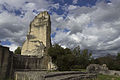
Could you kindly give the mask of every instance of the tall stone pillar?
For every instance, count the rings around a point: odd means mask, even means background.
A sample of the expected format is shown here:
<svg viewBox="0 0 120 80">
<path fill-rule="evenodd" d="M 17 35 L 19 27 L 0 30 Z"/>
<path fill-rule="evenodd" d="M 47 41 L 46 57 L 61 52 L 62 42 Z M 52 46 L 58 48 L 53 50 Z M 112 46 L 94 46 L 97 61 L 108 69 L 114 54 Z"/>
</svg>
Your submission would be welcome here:
<svg viewBox="0 0 120 80">
<path fill-rule="evenodd" d="M 21 55 L 25 55 L 38 56 L 44 56 L 42 55 L 46 54 L 47 49 L 51 46 L 51 36 L 50 38 L 51 30 L 51 25 L 50 16 L 47 11 L 43 11 L 45 12 L 42 12 L 36 16 L 32 22 L 31 21 L 30 26 L 28 34 L 26 40 L 23 45 L 22 48 Z"/>
</svg>

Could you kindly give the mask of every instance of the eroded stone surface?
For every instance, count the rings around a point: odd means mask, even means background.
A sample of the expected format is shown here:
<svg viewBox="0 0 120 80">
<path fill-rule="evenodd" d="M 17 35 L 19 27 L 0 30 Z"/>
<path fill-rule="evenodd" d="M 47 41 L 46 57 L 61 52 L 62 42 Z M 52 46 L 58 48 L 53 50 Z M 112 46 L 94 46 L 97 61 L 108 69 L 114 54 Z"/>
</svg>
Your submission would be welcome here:
<svg viewBox="0 0 120 80">
<path fill-rule="evenodd" d="M 23 55 L 30 55 L 34 56 L 32 55 L 39 56 L 43 56 L 46 52 L 46 50 L 50 47 L 51 43 L 51 39 L 50 37 L 51 31 L 51 27 L 50 14 L 49 16 L 48 12 L 44 11 L 45 12 L 42 12 L 36 16 L 32 22 L 30 23 L 30 27 L 26 40 L 23 45 L 21 53 Z"/>
</svg>

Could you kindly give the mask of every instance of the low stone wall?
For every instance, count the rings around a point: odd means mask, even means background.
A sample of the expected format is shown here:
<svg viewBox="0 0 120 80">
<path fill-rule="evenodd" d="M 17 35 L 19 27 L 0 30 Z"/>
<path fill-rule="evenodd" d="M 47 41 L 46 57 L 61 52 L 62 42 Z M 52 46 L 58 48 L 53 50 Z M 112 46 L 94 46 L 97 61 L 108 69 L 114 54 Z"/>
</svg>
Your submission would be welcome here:
<svg viewBox="0 0 120 80">
<path fill-rule="evenodd" d="M 24 72 L 21 71 L 17 72 L 19 71 L 15 72 L 15 76 L 14 74 L 15 78 L 14 76 L 15 80 L 44 80 L 43 77 L 46 73 L 45 71 L 22 71 Z"/>
<path fill-rule="evenodd" d="M 96 74 L 92 74 L 84 72 L 75 71 L 71 71 L 59 72 L 52 72 L 42 71 L 36 70 L 38 71 L 16 71 L 15 74 L 15 80 L 73 80 L 88 79 L 94 79 L 98 76 Z"/>
</svg>

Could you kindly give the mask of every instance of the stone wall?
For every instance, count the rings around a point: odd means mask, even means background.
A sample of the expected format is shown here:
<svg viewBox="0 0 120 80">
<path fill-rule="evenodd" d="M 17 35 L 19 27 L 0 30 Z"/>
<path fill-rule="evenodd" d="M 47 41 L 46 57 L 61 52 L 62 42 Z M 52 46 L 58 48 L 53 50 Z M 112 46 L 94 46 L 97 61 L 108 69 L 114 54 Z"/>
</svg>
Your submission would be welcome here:
<svg viewBox="0 0 120 80">
<path fill-rule="evenodd" d="M 115 75 L 120 76 L 120 71 L 110 70 L 108 68 L 106 65 L 106 64 L 101 65 L 97 64 L 91 64 L 87 67 L 86 71 L 87 69 L 87 72 L 92 73 L 96 73 L 106 75 Z"/>
<path fill-rule="evenodd" d="M 42 57 L 35 56 L 31 56 L 19 55 L 13 54 L 13 52 L 9 51 L 9 48 L 7 47 L 0 46 L 0 80 L 4 80 L 8 78 L 14 78 L 14 72 L 17 70 L 35 70 L 37 71 L 42 70 L 46 70 L 51 69 L 51 65 L 49 65 L 49 62 L 52 62 L 49 60 L 51 60 L 49 56 L 45 55 Z"/>
<path fill-rule="evenodd" d="M 38 70 L 37 69 L 43 70 L 47 70 L 48 68 L 49 57 L 47 56 L 40 57 L 40 58 L 36 56 L 28 56 L 18 55 L 14 55 L 13 62 L 13 67 L 15 70 L 26 69 L 33 70 L 34 69 Z"/>
<path fill-rule="evenodd" d="M 12 77 L 13 73 L 13 66 L 12 68 L 13 61 L 12 63 L 13 59 L 13 53 L 9 51 L 9 48 L 7 47 L 0 46 L 0 80 L 4 80 L 8 78 L 12 78 L 13 76 Z"/>
<path fill-rule="evenodd" d="M 58 72 L 54 72 L 40 71 L 16 71 L 15 74 L 15 80 L 75 80 L 90 79 L 94 79 L 98 76 L 95 74 L 91 74 L 84 72 L 74 71 L 70 71 Z"/>
</svg>

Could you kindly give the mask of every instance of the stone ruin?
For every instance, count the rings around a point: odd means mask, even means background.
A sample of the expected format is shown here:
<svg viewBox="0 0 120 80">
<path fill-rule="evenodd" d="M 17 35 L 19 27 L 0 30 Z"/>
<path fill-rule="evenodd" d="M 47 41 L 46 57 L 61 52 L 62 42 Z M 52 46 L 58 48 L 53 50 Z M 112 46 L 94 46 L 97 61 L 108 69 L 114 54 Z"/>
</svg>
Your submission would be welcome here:
<svg viewBox="0 0 120 80">
<path fill-rule="evenodd" d="M 30 23 L 30 27 L 26 40 L 23 45 L 22 48 L 21 55 L 26 55 L 37 56 L 41 57 L 47 53 L 47 49 L 51 46 L 51 36 L 50 38 L 51 32 L 51 27 L 50 14 L 49 16 L 48 12 L 44 11 L 45 12 L 42 12 L 35 17 L 34 20 Z"/>
<path fill-rule="evenodd" d="M 86 68 L 87 72 L 92 73 L 102 74 L 105 75 L 111 75 L 120 76 L 120 71 L 113 70 L 109 70 L 106 64 L 101 65 L 97 64 L 91 64 Z"/>
<path fill-rule="evenodd" d="M 22 47 L 22 51 L 21 55 L 17 55 L 10 51 L 9 52 L 9 48 L 1 46 L 0 47 L 0 80 L 14 79 L 15 80 L 75 80 L 88 79 L 92 79 L 96 78 L 96 74 L 88 74 L 85 72 L 74 71 L 60 72 L 49 72 L 46 70 L 54 70 L 57 68 L 52 62 L 51 58 L 48 54 L 47 52 L 49 47 L 51 46 L 51 40 L 50 36 L 51 32 L 51 28 L 50 15 L 47 13 L 49 12 L 44 11 L 37 15 L 34 19 L 30 24 L 30 28 L 25 42 L 24 43 Z"/>
<path fill-rule="evenodd" d="M 31 63 L 28 61 L 31 61 L 31 57 L 33 62 L 35 59 L 35 62 L 33 64 L 37 65 L 37 67 L 34 67 L 34 69 L 36 68 L 37 69 L 44 69 L 49 70 L 54 68 L 55 69 L 56 69 L 53 63 L 52 62 L 51 58 L 47 53 L 48 49 L 51 45 L 51 25 L 50 16 L 47 11 L 43 11 L 45 12 L 42 12 L 36 16 L 30 24 L 29 32 L 28 32 L 26 40 L 23 44 L 21 52 L 21 55 L 25 56 L 29 56 L 30 57 L 20 58 L 24 61 L 26 61 L 26 63 L 25 63 L 28 68 L 28 66 L 32 69 L 33 67 L 31 67 L 32 65 L 30 66 L 29 64 Z M 16 60 L 20 62 L 22 61 L 18 60 Z M 41 66 L 43 67 L 38 67 Z M 26 60 L 27 58 L 28 60 Z"/>
<path fill-rule="evenodd" d="M 29 32 L 28 32 L 26 40 L 23 45 L 22 48 L 21 55 L 17 55 L 12 52 L 9 51 L 9 48 L 1 46 L 0 47 L 0 80 L 4 80 L 9 77 L 14 77 L 14 72 L 21 70 L 29 70 L 27 71 L 34 70 L 55 70 L 56 68 L 56 66 L 52 63 L 52 59 L 51 58 L 48 54 L 47 52 L 49 47 L 51 46 L 51 25 L 50 16 L 47 11 L 44 11 L 37 15 L 34 19 L 30 24 Z"/>
<path fill-rule="evenodd" d="M 89 64 L 91 65 L 87 66 L 86 71 L 89 73 L 93 73 L 107 75 L 120 75 L 120 72 L 119 71 L 109 70 L 106 64 L 101 65 L 97 64 Z"/>
<path fill-rule="evenodd" d="M 86 71 L 87 69 L 87 72 L 92 73 L 98 73 L 103 72 L 108 73 L 109 72 L 108 68 L 106 64 L 101 65 L 97 64 L 91 64 L 87 67 Z"/>
</svg>

